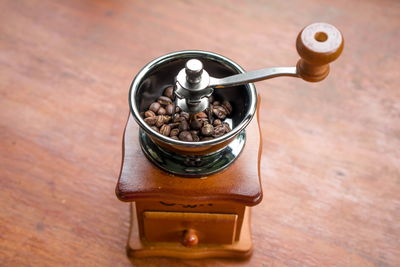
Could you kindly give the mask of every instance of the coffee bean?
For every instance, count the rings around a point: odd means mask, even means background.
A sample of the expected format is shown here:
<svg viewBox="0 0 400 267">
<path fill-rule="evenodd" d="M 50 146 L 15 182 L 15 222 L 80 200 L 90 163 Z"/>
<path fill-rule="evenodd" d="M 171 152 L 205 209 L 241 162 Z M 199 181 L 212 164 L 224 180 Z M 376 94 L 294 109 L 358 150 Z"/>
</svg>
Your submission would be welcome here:
<svg viewBox="0 0 400 267">
<path fill-rule="evenodd" d="M 172 103 L 172 102 L 171 98 L 164 96 L 160 96 L 157 101 L 159 102 L 157 103 L 161 103 L 160 104 L 165 106 Z"/>
<path fill-rule="evenodd" d="M 182 111 L 180 114 L 180 116 L 186 119 L 187 120 L 189 120 L 190 116 L 189 113 Z"/>
<path fill-rule="evenodd" d="M 226 114 L 228 115 L 229 113 L 228 109 L 224 106 L 223 105 L 219 106 L 224 109 Z"/>
<path fill-rule="evenodd" d="M 152 112 L 157 113 L 158 109 L 162 106 L 157 102 L 152 103 L 149 107 L 149 110 L 154 111 Z"/>
<path fill-rule="evenodd" d="M 179 129 L 181 131 L 185 131 L 189 130 L 189 125 L 187 121 L 185 120 L 184 120 L 180 122 Z"/>
<path fill-rule="evenodd" d="M 176 114 L 173 115 L 172 120 L 174 122 L 179 122 L 180 115 L 176 113 Z"/>
<path fill-rule="evenodd" d="M 153 126 L 150 128 L 157 132 L 159 132 L 159 129 L 155 126 Z"/>
<path fill-rule="evenodd" d="M 215 137 L 216 138 L 221 136 L 225 134 L 225 129 L 224 125 L 219 125 L 214 128 L 213 137 Z"/>
<path fill-rule="evenodd" d="M 231 131 L 231 129 L 228 123 L 224 122 L 223 125 L 225 128 L 225 132 L 227 133 Z"/>
<path fill-rule="evenodd" d="M 177 122 L 172 122 L 174 123 L 170 123 L 169 125 L 171 128 L 172 129 L 179 127 L 179 124 L 181 123 Z"/>
<path fill-rule="evenodd" d="M 148 125 L 152 126 L 156 124 L 157 118 L 158 117 L 147 117 L 149 118 L 145 118 L 144 120 Z"/>
<path fill-rule="evenodd" d="M 193 141 L 193 138 L 190 132 L 188 131 L 184 131 L 179 134 L 179 139 L 183 141 L 187 141 L 189 142 Z"/>
<path fill-rule="evenodd" d="M 168 104 L 165 109 L 166 109 L 166 114 L 171 115 L 173 115 L 175 112 L 175 104 Z"/>
<path fill-rule="evenodd" d="M 170 136 L 172 137 L 173 136 L 177 136 L 179 134 L 180 130 L 177 128 L 173 129 L 170 131 Z"/>
<path fill-rule="evenodd" d="M 149 110 L 145 112 L 144 115 L 146 118 L 150 117 L 154 117 L 157 115 L 151 110 Z"/>
<path fill-rule="evenodd" d="M 197 121 L 198 119 L 201 123 L 205 124 L 209 124 L 211 122 L 207 119 L 209 118 L 198 118 Z"/>
<path fill-rule="evenodd" d="M 181 116 L 178 120 L 179 122 L 186 121 L 187 123 L 187 119 L 186 118 Z"/>
<path fill-rule="evenodd" d="M 196 142 L 200 141 L 200 140 L 199 136 L 191 131 L 191 135 L 194 142 Z"/>
<path fill-rule="evenodd" d="M 214 106 L 213 109 L 213 113 L 217 118 L 222 120 L 226 118 L 227 112 L 225 108 L 221 106 Z"/>
<path fill-rule="evenodd" d="M 232 110 L 232 106 L 231 106 L 230 102 L 229 102 L 225 100 L 225 101 L 222 102 L 222 106 L 227 110 L 227 115 L 231 114 Z"/>
<path fill-rule="evenodd" d="M 166 124 L 170 122 L 172 117 L 168 115 L 162 115 L 165 125 Z"/>
<path fill-rule="evenodd" d="M 202 126 L 203 125 L 202 121 L 201 121 L 197 119 L 193 119 L 190 124 L 190 126 L 192 129 L 199 130 Z"/>
<path fill-rule="evenodd" d="M 212 105 L 217 106 L 221 105 L 220 104 L 220 102 L 218 101 L 214 101 L 212 104 Z"/>
<path fill-rule="evenodd" d="M 177 113 L 181 112 L 181 110 L 179 106 L 176 106 L 175 111 Z"/>
<path fill-rule="evenodd" d="M 164 120 L 165 120 L 163 116 L 161 114 L 160 116 L 152 117 L 150 118 L 156 118 L 155 126 L 160 127 L 165 123 Z"/>
<path fill-rule="evenodd" d="M 171 87 L 168 87 L 164 90 L 163 95 L 171 99 L 174 99 L 174 90 L 173 86 L 169 86 Z"/>
<path fill-rule="evenodd" d="M 210 123 L 212 124 L 214 119 L 213 117 L 213 113 L 212 112 L 213 107 L 210 103 L 210 107 L 206 109 L 206 111 L 207 117 Z"/>
<path fill-rule="evenodd" d="M 214 120 L 213 125 L 216 126 L 223 124 L 221 123 L 223 122 L 219 119 L 215 119 L 217 120 Z"/>
<path fill-rule="evenodd" d="M 157 112 L 158 115 L 165 115 L 167 113 L 165 108 L 161 107 L 160 107 Z"/>
<path fill-rule="evenodd" d="M 201 131 L 202 135 L 207 136 L 211 136 L 213 133 L 214 129 L 212 125 L 211 124 L 208 124 L 204 125 L 201 129 Z"/>
<path fill-rule="evenodd" d="M 171 131 L 171 129 L 169 125 L 165 124 L 163 125 L 162 125 L 160 129 L 160 133 L 165 136 L 169 136 Z"/>
<path fill-rule="evenodd" d="M 201 112 L 197 113 L 193 116 L 196 118 L 207 118 L 208 117 L 206 113 L 204 112 Z"/>
<path fill-rule="evenodd" d="M 170 138 L 175 140 L 179 140 L 178 136 L 170 136 Z"/>
</svg>

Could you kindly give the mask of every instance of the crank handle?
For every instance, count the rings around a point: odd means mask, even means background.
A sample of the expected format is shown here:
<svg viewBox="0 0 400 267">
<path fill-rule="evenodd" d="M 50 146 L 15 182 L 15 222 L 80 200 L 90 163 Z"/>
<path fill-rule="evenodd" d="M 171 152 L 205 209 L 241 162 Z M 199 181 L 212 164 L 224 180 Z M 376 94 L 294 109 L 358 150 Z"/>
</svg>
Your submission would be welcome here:
<svg viewBox="0 0 400 267">
<path fill-rule="evenodd" d="M 340 55 L 343 49 L 344 43 L 342 35 L 338 29 L 331 25 L 326 23 L 314 23 L 304 28 L 299 34 L 296 41 L 296 48 L 301 58 L 299 60 L 296 67 L 276 67 L 263 69 L 234 75 L 222 78 L 216 78 L 210 77 L 209 87 L 218 88 L 228 87 L 250 83 L 277 77 L 282 76 L 298 77 L 310 82 L 317 82 L 326 78 L 329 73 L 329 63 L 337 59 Z"/>
</svg>

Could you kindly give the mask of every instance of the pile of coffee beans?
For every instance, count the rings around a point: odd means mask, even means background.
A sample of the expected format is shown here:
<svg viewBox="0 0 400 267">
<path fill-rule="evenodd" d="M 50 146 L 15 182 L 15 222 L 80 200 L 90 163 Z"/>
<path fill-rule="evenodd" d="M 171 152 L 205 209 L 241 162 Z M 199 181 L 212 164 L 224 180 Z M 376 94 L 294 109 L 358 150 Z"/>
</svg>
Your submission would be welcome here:
<svg viewBox="0 0 400 267">
<path fill-rule="evenodd" d="M 189 113 L 182 111 L 179 107 L 174 104 L 174 94 L 173 87 L 171 86 L 165 89 L 162 96 L 161 96 L 149 106 L 148 110 L 142 113 L 145 122 L 154 130 L 165 136 L 178 140 L 190 142 L 194 142 L 210 140 L 221 136 L 231 131 L 229 124 L 223 121 L 232 113 L 232 105 L 227 101 L 215 101 L 213 96 L 209 97 L 210 106 L 202 112 L 190 115 Z"/>
</svg>

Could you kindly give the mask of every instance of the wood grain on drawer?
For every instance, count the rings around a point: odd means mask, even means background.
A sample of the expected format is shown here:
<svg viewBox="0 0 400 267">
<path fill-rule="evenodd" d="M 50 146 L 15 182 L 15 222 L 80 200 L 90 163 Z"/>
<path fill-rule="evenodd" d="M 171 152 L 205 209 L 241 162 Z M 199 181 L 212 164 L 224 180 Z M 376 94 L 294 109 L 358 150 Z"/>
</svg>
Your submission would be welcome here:
<svg viewBox="0 0 400 267">
<path fill-rule="evenodd" d="M 199 244 L 205 243 L 226 244 L 232 244 L 235 236 L 236 226 L 238 216 L 234 214 L 204 213 L 176 212 L 169 212 L 148 211 L 143 212 L 144 228 L 144 235 L 147 241 L 152 242 L 181 242 L 185 231 L 192 229 L 195 231 L 199 240 Z"/>
</svg>

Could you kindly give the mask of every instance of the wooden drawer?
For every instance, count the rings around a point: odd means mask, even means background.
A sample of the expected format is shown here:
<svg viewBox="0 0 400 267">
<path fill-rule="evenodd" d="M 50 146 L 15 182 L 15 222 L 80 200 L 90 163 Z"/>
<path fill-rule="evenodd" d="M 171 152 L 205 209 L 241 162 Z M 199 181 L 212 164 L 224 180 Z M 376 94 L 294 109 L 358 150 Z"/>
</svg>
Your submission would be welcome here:
<svg viewBox="0 0 400 267">
<path fill-rule="evenodd" d="M 145 239 L 150 242 L 178 242 L 185 243 L 186 234 L 189 232 L 198 239 L 198 244 L 208 243 L 221 244 L 232 244 L 234 240 L 238 215 L 234 214 L 204 213 L 178 212 L 145 211 L 143 214 L 143 226 Z"/>
</svg>

